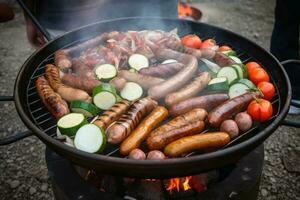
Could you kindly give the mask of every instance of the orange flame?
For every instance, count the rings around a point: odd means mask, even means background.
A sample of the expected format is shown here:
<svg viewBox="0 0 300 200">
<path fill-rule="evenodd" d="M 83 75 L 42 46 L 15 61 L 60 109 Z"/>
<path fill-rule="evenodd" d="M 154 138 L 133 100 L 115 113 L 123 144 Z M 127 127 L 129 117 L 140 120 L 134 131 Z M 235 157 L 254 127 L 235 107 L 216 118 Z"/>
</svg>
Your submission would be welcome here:
<svg viewBox="0 0 300 200">
<path fill-rule="evenodd" d="M 178 10 L 178 17 L 181 18 L 189 17 L 195 20 L 199 20 L 202 16 L 202 15 L 201 11 L 196 8 L 193 7 L 187 4 L 182 2 L 178 2 L 177 8 Z"/>
<path fill-rule="evenodd" d="M 166 190 L 170 192 L 171 194 L 174 189 L 175 189 L 179 192 L 182 187 L 184 191 L 186 191 L 192 188 L 191 187 L 189 184 L 189 183 L 192 178 L 192 176 L 187 176 L 186 178 L 185 176 L 184 182 L 181 184 L 180 185 L 181 179 L 179 178 L 172 178 L 168 180 L 168 184 Z"/>
</svg>

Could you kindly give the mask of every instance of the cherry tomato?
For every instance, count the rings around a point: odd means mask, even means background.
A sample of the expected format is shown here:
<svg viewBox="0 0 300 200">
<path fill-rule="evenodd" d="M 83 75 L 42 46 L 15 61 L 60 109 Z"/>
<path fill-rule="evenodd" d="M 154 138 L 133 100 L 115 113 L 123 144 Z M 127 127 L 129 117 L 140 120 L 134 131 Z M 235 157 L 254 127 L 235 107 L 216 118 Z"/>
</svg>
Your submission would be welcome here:
<svg viewBox="0 0 300 200">
<path fill-rule="evenodd" d="M 200 47 L 202 43 L 201 39 L 196 35 L 192 34 L 187 34 L 189 35 L 186 35 L 183 37 L 181 39 L 182 44 L 188 47 L 192 48 L 196 48 L 196 49 L 200 48 Z"/>
<path fill-rule="evenodd" d="M 269 82 L 270 79 L 268 74 L 267 73 L 263 68 L 258 67 L 253 69 L 248 74 L 250 80 L 256 85 L 261 82 L 264 81 Z"/>
<path fill-rule="evenodd" d="M 260 89 L 260 90 L 263 94 L 264 95 L 263 98 L 267 100 L 272 100 L 273 96 L 274 98 L 275 92 L 275 88 L 272 83 L 264 81 L 259 83 L 258 82 L 257 88 Z"/>
<path fill-rule="evenodd" d="M 212 39 L 208 39 L 204 41 L 203 41 L 200 48 L 202 49 L 209 48 L 216 45 L 216 41 Z"/>
<path fill-rule="evenodd" d="M 248 62 L 246 65 L 247 70 L 248 74 L 249 74 L 252 69 L 257 68 L 261 68 L 261 67 L 258 63 L 254 62 Z"/>
<path fill-rule="evenodd" d="M 263 99 L 255 99 L 248 105 L 247 112 L 252 118 L 253 119 L 257 121 L 262 122 L 268 121 L 271 117 L 273 113 L 273 108 L 271 103 L 270 102 L 270 101 Z"/>
<path fill-rule="evenodd" d="M 218 49 L 219 53 L 220 52 L 232 50 L 229 46 L 224 45 L 220 47 Z"/>
</svg>

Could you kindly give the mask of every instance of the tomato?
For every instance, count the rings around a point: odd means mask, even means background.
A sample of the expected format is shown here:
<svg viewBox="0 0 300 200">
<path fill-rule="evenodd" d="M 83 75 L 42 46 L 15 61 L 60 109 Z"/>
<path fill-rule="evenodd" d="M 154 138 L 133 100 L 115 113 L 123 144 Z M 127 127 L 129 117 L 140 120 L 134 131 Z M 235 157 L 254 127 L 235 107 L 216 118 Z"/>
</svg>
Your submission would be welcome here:
<svg viewBox="0 0 300 200">
<path fill-rule="evenodd" d="M 268 74 L 267 73 L 263 68 L 258 67 L 253 69 L 248 74 L 250 80 L 256 85 L 261 82 L 264 81 L 269 82 L 270 79 Z"/>
<path fill-rule="evenodd" d="M 252 118 L 253 119 L 257 121 L 262 122 L 268 121 L 271 117 L 273 113 L 273 108 L 271 103 L 270 102 L 270 101 L 263 99 L 255 99 L 248 105 L 247 112 Z"/>
<path fill-rule="evenodd" d="M 193 48 L 199 49 L 201 46 L 202 42 L 200 38 L 196 35 L 192 34 L 187 34 L 189 35 L 186 35 L 183 37 L 181 39 L 182 44 L 188 47 Z"/>
<path fill-rule="evenodd" d="M 216 41 L 212 39 L 208 39 L 204 41 L 203 41 L 200 48 L 202 49 L 209 48 L 216 45 Z"/>
<path fill-rule="evenodd" d="M 219 53 L 220 52 L 232 50 L 229 46 L 224 45 L 220 47 L 218 49 Z"/>
<path fill-rule="evenodd" d="M 262 92 L 264 99 L 268 100 L 272 100 L 273 96 L 274 98 L 275 92 L 275 88 L 272 83 L 264 81 L 259 83 L 258 82 L 257 88 Z"/>
<path fill-rule="evenodd" d="M 261 67 L 258 63 L 254 62 L 249 62 L 245 65 L 248 73 L 249 74 L 252 69 L 257 68 L 261 68 Z"/>
</svg>

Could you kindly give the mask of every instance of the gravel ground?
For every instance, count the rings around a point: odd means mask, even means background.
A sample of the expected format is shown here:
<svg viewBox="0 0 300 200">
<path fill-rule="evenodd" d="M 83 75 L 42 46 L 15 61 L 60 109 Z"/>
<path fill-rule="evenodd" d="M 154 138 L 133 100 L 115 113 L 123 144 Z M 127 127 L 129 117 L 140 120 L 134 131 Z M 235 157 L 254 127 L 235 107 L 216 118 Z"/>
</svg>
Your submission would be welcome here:
<svg viewBox="0 0 300 200">
<path fill-rule="evenodd" d="M 53 199 L 53 195 L 47 173 L 44 156 L 45 146 L 35 137 L 31 137 L 12 145 L 0 147 L 0 199 L 6 200 L 15 199 Z M 265 163 L 261 185 L 259 199 L 281 199 L 285 200 L 292 199 L 300 199 L 300 137 L 299 135 L 300 129 L 284 127 L 280 127 L 265 143 Z M 272 29 L 273 19 L 274 0 L 264 1 L 251 0 L 217 1 L 200 0 L 202 1 L 193 1 L 193 4 L 201 9 L 204 15 L 203 20 L 205 22 L 224 27 L 252 39 L 265 48 L 268 49 Z M 22 15 L 19 8 L 15 8 L 16 14 L 15 19 L 9 22 L 0 24 L 0 95 L 11 95 L 13 91 L 14 80 L 22 63 L 26 60 L 34 50 L 28 44 L 25 32 L 25 26 Z M 1 122 L 0 129 L 0 137 L 13 134 L 19 131 L 26 129 L 15 110 L 13 103 L 6 102 L 0 104 L 1 108 L 0 118 Z M 299 120 L 300 117 L 288 117 Z"/>
</svg>

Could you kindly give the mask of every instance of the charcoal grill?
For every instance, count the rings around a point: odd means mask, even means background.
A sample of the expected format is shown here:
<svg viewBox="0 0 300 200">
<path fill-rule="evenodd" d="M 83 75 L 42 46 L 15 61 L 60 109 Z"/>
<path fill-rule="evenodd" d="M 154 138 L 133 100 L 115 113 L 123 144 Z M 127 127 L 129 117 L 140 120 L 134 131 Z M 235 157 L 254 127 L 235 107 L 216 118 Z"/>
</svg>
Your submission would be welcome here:
<svg viewBox="0 0 300 200">
<path fill-rule="evenodd" d="M 32 133 L 40 139 L 54 151 L 74 163 L 92 169 L 101 170 L 102 173 L 132 177 L 149 178 L 166 178 L 170 177 L 190 175 L 221 167 L 227 164 L 235 162 L 259 145 L 269 136 L 274 132 L 279 125 L 286 125 L 300 127 L 300 123 L 284 119 L 288 111 L 291 99 L 291 86 L 287 75 L 281 64 L 275 57 L 253 42 L 241 36 L 230 31 L 207 24 L 177 19 L 155 18 L 124 18 L 120 19 L 95 23 L 67 33 L 53 40 L 29 57 L 20 70 L 15 83 L 14 93 L 14 97 L 1 97 L 1 100 L 14 100 L 18 112 L 21 118 L 30 131 L 24 133 L 20 133 L 13 137 L 2 139 L 1 144 L 8 144 L 28 136 Z M 276 88 L 277 93 L 272 102 L 274 110 L 274 114 L 271 119 L 267 123 L 259 124 L 255 124 L 253 128 L 233 140 L 223 148 L 217 151 L 203 154 L 192 153 L 183 158 L 169 159 L 161 161 L 155 160 L 147 160 L 141 161 L 126 159 L 121 157 L 117 147 L 109 145 L 101 155 L 87 153 L 68 146 L 56 140 L 56 121 L 43 105 L 37 93 L 34 82 L 40 76 L 44 74 L 44 66 L 49 63 L 53 63 L 53 56 L 54 52 L 60 49 L 68 47 L 94 37 L 100 33 L 113 31 L 142 30 L 148 29 L 151 30 L 159 29 L 169 31 L 177 27 L 180 36 L 191 33 L 197 34 L 204 38 L 215 38 L 219 45 L 228 44 L 235 50 L 243 62 L 251 61 L 255 61 L 261 64 L 268 72 Z M 299 106 L 299 105 L 292 102 L 293 105 Z"/>
</svg>

